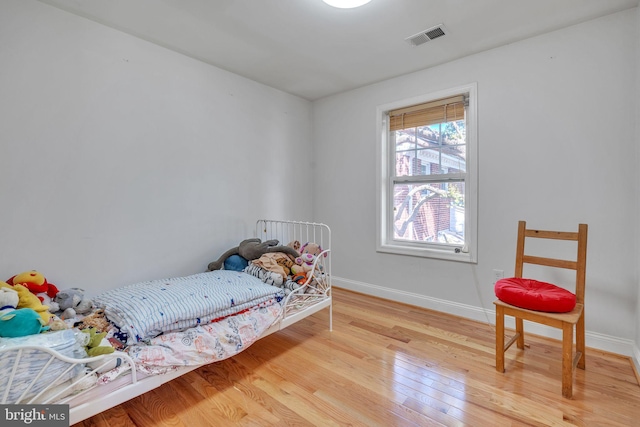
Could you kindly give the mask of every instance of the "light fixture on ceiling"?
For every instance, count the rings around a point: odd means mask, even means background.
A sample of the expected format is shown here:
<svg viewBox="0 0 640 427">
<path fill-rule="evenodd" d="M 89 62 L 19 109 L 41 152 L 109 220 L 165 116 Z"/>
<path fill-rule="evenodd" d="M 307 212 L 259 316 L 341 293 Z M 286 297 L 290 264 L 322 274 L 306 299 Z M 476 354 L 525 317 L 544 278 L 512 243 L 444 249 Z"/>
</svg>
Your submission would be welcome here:
<svg viewBox="0 0 640 427">
<path fill-rule="evenodd" d="M 322 0 L 331 6 L 338 8 L 355 8 L 361 6 L 370 2 L 372 0 Z"/>
</svg>

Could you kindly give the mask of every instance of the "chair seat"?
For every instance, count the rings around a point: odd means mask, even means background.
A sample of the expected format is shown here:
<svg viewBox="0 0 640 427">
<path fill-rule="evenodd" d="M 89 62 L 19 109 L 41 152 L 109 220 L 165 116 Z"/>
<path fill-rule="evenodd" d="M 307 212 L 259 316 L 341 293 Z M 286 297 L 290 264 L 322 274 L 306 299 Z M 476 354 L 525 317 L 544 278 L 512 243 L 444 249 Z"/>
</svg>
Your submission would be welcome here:
<svg viewBox="0 0 640 427">
<path fill-rule="evenodd" d="M 556 327 L 560 328 L 563 323 L 576 324 L 579 320 L 582 314 L 584 308 L 584 304 L 577 303 L 572 311 L 564 313 L 552 313 L 526 309 L 509 304 L 498 299 L 494 301 L 494 305 L 502 307 L 505 314 L 508 315 L 522 318 L 522 319 L 534 321 Z"/>
<path fill-rule="evenodd" d="M 572 311 L 576 305 L 576 296 L 569 291 L 553 284 L 525 278 L 520 278 L 512 277 L 498 280 L 495 285 L 495 293 L 499 300 L 514 306 L 530 310 L 554 313 L 567 313 Z"/>
</svg>

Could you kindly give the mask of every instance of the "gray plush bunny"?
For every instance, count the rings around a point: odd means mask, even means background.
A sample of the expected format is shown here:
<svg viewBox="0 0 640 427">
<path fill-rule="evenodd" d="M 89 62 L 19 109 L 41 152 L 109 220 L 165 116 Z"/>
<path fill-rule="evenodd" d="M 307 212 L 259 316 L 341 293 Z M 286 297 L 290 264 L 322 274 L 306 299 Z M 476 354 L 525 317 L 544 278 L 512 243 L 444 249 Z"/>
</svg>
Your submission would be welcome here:
<svg viewBox="0 0 640 427">
<path fill-rule="evenodd" d="M 281 252 L 293 256 L 294 259 L 299 256 L 299 253 L 291 247 L 287 246 L 278 246 L 279 242 L 278 240 L 269 240 L 262 243 L 260 238 L 244 239 L 240 244 L 240 245 L 225 252 L 219 259 L 208 264 L 208 271 L 218 270 L 221 269 L 226 259 L 233 255 L 239 255 L 248 261 L 251 261 L 259 258 L 266 253 Z"/>
</svg>

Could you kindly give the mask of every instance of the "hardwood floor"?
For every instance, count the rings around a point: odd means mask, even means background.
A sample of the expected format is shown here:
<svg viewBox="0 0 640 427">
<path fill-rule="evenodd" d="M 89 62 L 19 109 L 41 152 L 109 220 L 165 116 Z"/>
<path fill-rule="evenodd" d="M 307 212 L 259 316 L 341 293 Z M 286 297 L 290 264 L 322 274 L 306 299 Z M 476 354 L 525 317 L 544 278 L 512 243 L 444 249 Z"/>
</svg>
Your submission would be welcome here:
<svg viewBox="0 0 640 427">
<path fill-rule="evenodd" d="M 286 329 L 263 339 L 233 358 L 201 368 L 121 405 L 75 425 L 80 426 L 188 426 L 375 426 L 574 426 L 640 426 L 640 388 L 629 358 L 587 348 L 586 371 L 578 370 L 574 384 L 574 397 L 569 400 L 561 396 L 561 344 L 555 341 L 527 335 L 528 348 L 524 352 L 514 347 L 506 354 L 505 374 L 495 372 L 495 331 L 490 325 L 334 288 L 334 331 L 328 332 L 328 310 L 324 310 Z"/>
</svg>

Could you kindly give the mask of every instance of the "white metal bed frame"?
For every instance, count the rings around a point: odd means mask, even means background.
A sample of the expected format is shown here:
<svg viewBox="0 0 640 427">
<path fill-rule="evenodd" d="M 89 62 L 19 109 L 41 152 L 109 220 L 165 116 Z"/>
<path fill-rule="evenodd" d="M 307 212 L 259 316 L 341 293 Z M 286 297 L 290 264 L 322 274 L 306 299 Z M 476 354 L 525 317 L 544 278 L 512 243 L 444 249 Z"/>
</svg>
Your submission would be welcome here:
<svg viewBox="0 0 640 427">
<path fill-rule="evenodd" d="M 329 227 L 325 224 L 293 221 L 258 220 L 256 224 L 256 231 L 255 235 L 263 241 L 277 239 L 282 244 L 297 240 L 304 244 L 310 242 L 320 245 L 322 251 L 316 259 L 312 270 L 318 270 L 322 272 L 324 280 L 317 279 L 318 286 L 314 286 L 311 282 L 311 276 L 307 279 L 303 286 L 291 292 L 286 298 L 283 304 L 284 310 L 284 317 L 280 323 L 278 330 L 288 326 L 326 307 L 331 307 L 331 259 L 330 255 L 331 241 L 331 235 Z M 332 310 L 330 310 L 329 327 L 332 331 Z M 313 292 L 308 293 L 310 287 Z"/>
<path fill-rule="evenodd" d="M 74 424 L 125 402 L 202 366 L 180 367 L 163 375 L 145 376 L 140 377 L 136 370 L 134 361 L 125 353 L 116 351 L 112 354 L 80 359 L 69 358 L 47 347 L 29 346 L 15 346 L 0 350 L 0 357 L 9 352 L 16 352 L 16 358 L 10 373 L 4 375 L 0 381 L 6 381 L 6 390 L 0 398 L 0 403 L 5 404 L 23 403 L 30 404 L 68 404 L 70 408 L 70 425 Z M 314 271 L 320 271 L 312 282 L 310 276 L 301 287 L 291 292 L 283 301 L 283 316 L 263 334 L 261 338 L 287 327 L 325 308 L 329 308 L 329 330 L 332 330 L 331 261 L 331 232 L 328 226 L 321 223 L 294 221 L 257 220 L 256 225 L 255 237 L 265 240 L 278 239 L 282 245 L 298 239 L 302 244 L 309 242 L 320 244 L 322 251 L 314 263 Z M 32 398 L 24 399 L 53 361 L 64 362 L 69 365 L 57 378 L 62 378 L 77 365 L 85 366 L 88 362 L 104 362 L 86 374 L 92 375 L 111 363 L 115 357 L 119 359 L 123 373 L 116 380 L 104 385 L 95 385 L 77 394 L 59 399 L 84 378 L 79 378 L 59 390 L 45 399 L 40 398 L 56 384 L 56 379 Z M 50 358 L 16 401 L 8 401 L 9 390 L 16 379 L 16 373 L 25 350 L 35 350 L 50 354 Z"/>
</svg>

